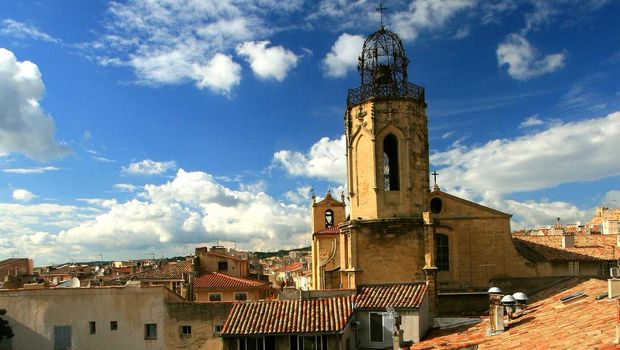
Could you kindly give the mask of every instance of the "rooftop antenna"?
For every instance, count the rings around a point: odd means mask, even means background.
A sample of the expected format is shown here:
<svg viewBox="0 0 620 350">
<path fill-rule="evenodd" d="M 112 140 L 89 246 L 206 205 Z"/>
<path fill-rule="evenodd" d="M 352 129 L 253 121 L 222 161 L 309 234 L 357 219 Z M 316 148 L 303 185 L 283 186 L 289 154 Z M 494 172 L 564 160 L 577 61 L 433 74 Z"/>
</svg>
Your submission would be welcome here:
<svg viewBox="0 0 620 350">
<path fill-rule="evenodd" d="M 15 255 L 19 255 L 21 253 L 18 251 L 15 251 L 11 252 L 11 258 L 15 258 Z"/>
<path fill-rule="evenodd" d="M 387 8 L 383 7 L 382 3 L 380 3 L 379 6 L 375 10 L 379 12 L 380 12 L 380 19 L 381 21 L 380 28 L 384 28 L 383 14 L 386 9 L 387 11 Z"/>
</svg>

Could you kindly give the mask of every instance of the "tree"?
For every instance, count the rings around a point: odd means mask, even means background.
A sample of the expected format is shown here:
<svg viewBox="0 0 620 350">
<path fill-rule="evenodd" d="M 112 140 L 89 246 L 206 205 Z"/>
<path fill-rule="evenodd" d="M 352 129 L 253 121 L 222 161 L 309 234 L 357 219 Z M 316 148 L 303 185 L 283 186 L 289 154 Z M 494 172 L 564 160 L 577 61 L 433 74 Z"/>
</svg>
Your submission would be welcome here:
<svg viewBox="0 0 620 350">
<path fill-rule="evenodd" d="M 7 313 L 5 309 L 0 309 L 0 342 L 4 339 L 9 339 L 13 337 L 14 335 L 12 329 L 9 324 L 9 323 L 5 318 L 1 317 L 2 316 L 3 316 Z"/>
</svg>

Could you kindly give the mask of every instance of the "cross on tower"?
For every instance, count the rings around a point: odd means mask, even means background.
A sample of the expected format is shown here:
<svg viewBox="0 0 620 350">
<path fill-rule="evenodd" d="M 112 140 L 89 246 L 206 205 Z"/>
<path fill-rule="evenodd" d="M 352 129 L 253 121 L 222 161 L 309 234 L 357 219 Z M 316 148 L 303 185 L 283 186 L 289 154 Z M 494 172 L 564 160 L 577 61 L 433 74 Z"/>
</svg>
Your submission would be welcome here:
<svg viewBox="0 0 620 350">
<path fill-rule="evenodd" d="M 434 178 L 434 185 L 437 186 L 437 175 L 440 175 L 435 171 L 431 174 Z"/>
<path fill-rule="evenodd" d="M 383 28 L 384 27 L 383 22 L 383 12 L 388 9 L 384 7 L 383 6 L 381 2 L 379 6 L 379 7 L 376 8 L 376 11 L 380 12 L 381 24 L 381 28 Z"/>
</svg>

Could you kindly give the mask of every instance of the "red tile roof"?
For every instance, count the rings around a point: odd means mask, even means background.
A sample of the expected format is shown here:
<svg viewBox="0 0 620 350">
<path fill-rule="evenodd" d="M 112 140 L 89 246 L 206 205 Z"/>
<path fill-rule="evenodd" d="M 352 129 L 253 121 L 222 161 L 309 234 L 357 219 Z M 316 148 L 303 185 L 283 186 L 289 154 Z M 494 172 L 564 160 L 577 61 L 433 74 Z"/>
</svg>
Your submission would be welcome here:
<svg viewBox="0 0 620 350">
<path fill-rule="evenodd" d="M 134 276 L 136 280 L 184 280 L 183 274 L 187 274 L 192 272 L 192 261 L 182 261 L 178 262 L 169 263 L 158 268 L 138 273 L 137 272 Z"/>
<path fill-rule="evenodd" d="M 332 227 L 328 227 L 322 230 L 320 230 L 316 232 L 314 232 L 314 235 L 328 235 L 339 234 L 339 228 L 336 226 L 330 226 Z"/>
<path fill-rule="evenodd" d="M 295 271 L 299 270 L 303 268 L 303 262 L 295 262 L 295 263 L 285 266 L 277 271 L 281 272 L 294 271 Z"/>
<path fill-rule="evenodd" d="M 222 336 L 272 334 L 319 333 L 333 333 L 342 332 L 348 323 L 353 313 L 353 296 L 343 296 L 322 299 L 255 302 L 242 303 L 234 305 L 222 330 Z"/>
<path fill-rule="evenodd" d="M 392 307 L 398 309 L 419 309 L 427 292 L 427 284 L 424 282 L 416 283 L 375 285 L 361 286 L 356 300 L 356 308 L 361 309 L 384 309 L 388 307 Z"/>
<path fill-rule="evenodd" d="M 620 256 L 620 248 L 616 246 L 617 239 L 617 235 L 602 235 L 598 234 L 590 235 L 581 235 L 577 234 L 575 237 L 575 248 L 562 248 L 562 236 L 513 235 L 517 249 L 530 260 L 537 261 L 589 261 L 614 260 Z"/>
<path fill-rule="evenodd" d="M 262 287 L 267 286 L 271 283 L 268 282 L 252 279 L 238 277 L 234 277 L 215 272 L 208 272 L 197 276 L 194 280 L 194 288 L 215 288 L 219 289 L 222 288 L 245 287 Z"/>
<path fill-rule="evenodd" d="M 479 349 L 589 349 L 618 348 L 611 343 L 615 337 L 615 326 L 618 313 L 616 300 L 602 299 L 596 301 L 595 296 L 607 290 L 607 282 L 603 280 L 578 278 L 573 278 L 531 296 L 530 304 L 523 315 L 509 322 L 507 331 L 491 336 L 486 334 L 490 327 L 488 317 L 480 318 L 481 323 L 442 330 L 433 330 L 427 338 L 416 344 L 412 345 L 410 349 L 459 349 L 477 344 Z M 559 299 L 579 291 L 587 296 L 565 303 Z"/>
</svg>

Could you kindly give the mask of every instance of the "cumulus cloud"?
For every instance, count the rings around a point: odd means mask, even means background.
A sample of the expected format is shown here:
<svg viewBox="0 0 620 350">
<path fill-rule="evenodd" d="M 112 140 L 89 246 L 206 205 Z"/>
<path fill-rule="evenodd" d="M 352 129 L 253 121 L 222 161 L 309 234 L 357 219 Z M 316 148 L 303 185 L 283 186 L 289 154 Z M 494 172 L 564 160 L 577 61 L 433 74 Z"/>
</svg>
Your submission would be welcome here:
<svg viewBox="0 0 620 350">
<path fill-rule="evenodd" d="M 308 152 L 304 153 L 287 150 L 282 150 L 275 153 L 272 162 L 272 166 L 284 168 L 290 175 L 299 176 L 312 177 L 344 184 L 346 179 L 345 139 L 344 135 L 339 138 L 332 140 L 327 137 L 322 138 L 310 148 Z"/>
<path fill-rule="evenodd" d="M 121 192 L 133 192 L 140 188 L 141 187 L 136 186 L 132 184 L 120 183 L 116 184 L 114 184 L 113 187 L 117 190 Z"/>
<path fill-rule="evenodd" d="M 476 0 L 447 0 L 443 1 L 427 0 L 410 1 L 407 11 L 396 11 L 389 19 L 394 31 L 404 40 L 415 40 L 421 30 L 442 27 L 451 18 L 457 13 L 464 10 L 472 7 L 476 4 Z"/>
<path fill-rule="evenodd" d="M 68 147 L 59 143 L 54 139 L 55 127 L 53 119 L 47 115 L 39 103 L 44 93 L 44 85 L 38 68 L 34 63 L 27 61 L 18 61 L 12 52 L 0 47 L 0 154 L 21 153 L 32 159 L 41 160 L 48 160 L 68 155 L 70 151 Z"/>
<path fill-rule="evenodd" d="M 238 85 L 241 79 L 241 69 L 240 65 L 232 60 L 231 56 L 218 53 L 205 65 L 203 66 L 197 64 L 193 67 L 194 69 L 195 77 L 197 81 L 196 85 L 201 88 L 207 87 L 213 91 L 222 93 L 229 94 L 234 87 Z"/>
<path fill-rule="evenodd" d="M 53 37 L 48 34 L 41 31 L 35 27 L 22 22 L 16 21 L 12 19 L 5 19 L 0 22 L 0 34 L 7 35 L 19 38 L 29 38 L 49 42 L 55 43 L 59 43 L 61 41 L 58 39 Z"/>
<path fill-rule="evenodd" d="M 356 66 L 359 54 L 360 54 L 365 38 L 359 35 L 353 35 L 343 32 L 332 46 L 330 51 L 323 60 L 323 68 L 326 75 L 332 77 L 342 77 L 346 75 L 348 71 L 353 70 Z"/>
<path fill-rule="evenodd" d="M 431 155 L 431 161 L 434 165 L 443 167 L 441 178 L 444 186 L 480 194 L 491 191 L 503 194 L 515 192 L 532 191 L 577 181 L 590 181 L 620 174 L 615 150 L 620 149 L 620 110 L 605 117 L 588 119 L 576 122 L 555 125 L 542 131 L 516 138 L 492 140 L 479 147 L 471 148 L 461 145 L 443 152 L 436 152 Z"/>
<path fill-rule="evenodd" d="M 133 69 L 139 82 L 154 85 L 194 82 L 198 88 L 206 88 L 217 93 L 228 94 L 240 81 L 240 67 L 230 56 L 240 44 L 251 42 L 260 45 L 256 40 L 270 36 L 278 28 L 267 19 L 274 14 L 283 17 L 300 9 L 302 2 L 296 1 L 284 3 L 275 1 L 245 2 L 236 2 L 212 0 L 182 2 L 163 0 L 145 1 L 132 0 L 124 2 L 113 2 L 109 5 L 105 31 L 96 42 L 86 45 L 84 49 L 102 65 L 111 66 L 127 66 Z M 280 80 L 294 64 L 296 56 L 289 51 L 279 48 L 264 48 L 257 47 L 248 49 L 247 56 L 256 74 Z M 280 62 L 267 62 L 266 56 L 275 57 Z"/>
<path fill-rule="evenodd" d="M 36 195 L 35 195 L 31 192 L 25 189 L 17 189 L 13 191 L 12 195 L 13 199 L 19 201 L 24 202 L 28 202 L 37 197 Z"/>
<path fill-rule="evenodd" d="M 259 41 L 261 42 L 249 41 L 237 46 L 236 50 L 239 55 L 245 58 L 250 65 L 255 75 L 263 79 L 274 79 L 278 81 L 283 81 L 290 69 L 294 68 L 297 64 L 299 57 L 291 51 L 281 46 L 266 47 L 271 43 L 268 41 Z"/>
<path fill-rule="evenodd" d="M 529 41 L 523 36 L 515 33 L 508 35 L 505 41 L 499 44 L 496 50 L 497 60 L 500 67 L 508 65 L 508 74 L 513 78 L 519 80 L 526 80 L 561 69 L 565 63 L 565 53 L 548 54 L 541 58 L 536 49 L 530 45 Z"/>
<path fill-rule="evenodd" d="M 118 204 L 112 204 L 107 212 L 97 215 L 95 219 L 63 231 L 58 236 L 58 243 L 71 245 L 75 244 L 87 247 L 103 247 L 110 250 L 119 247 L 137 249 L 144 249 L 148 247 L 221 240 L 234 240 L 249 248 L 257 246 L 281 247 L 286 246 L 296 246 L 307 243 L 308 218 L 306 208 L 281 203 L 262 192 L 235 191 L 218 184 L 211 175 L 203 172 L 187 172 L 181 169 L 172 181 L 161 185 L 146 185 L 142 200 L 134 199 Z"/>
<path fill-rule="evenodd" d="M 61 169 L 60 168 L 52 166 L 44 166 L 46 167 L 42 167 L 20 168 L 8 168 L 2 169 L 3 172 L 13 174 L 40 174 L 52 171 L 56 171 Z"/>
<path fill-rule="evenodd" d="M 125 173 L 135 175 L 159 175 L 164 173 L 171 169 L 176 168 L 176 162 L 172 161 L 167 161 L 161 162 L 155 161 L 148 159 L 142 160 L 142 161 L 130 163 L 128 167 L 123 167 L 122 170 Z"/>
</svg>

